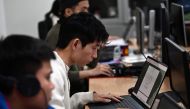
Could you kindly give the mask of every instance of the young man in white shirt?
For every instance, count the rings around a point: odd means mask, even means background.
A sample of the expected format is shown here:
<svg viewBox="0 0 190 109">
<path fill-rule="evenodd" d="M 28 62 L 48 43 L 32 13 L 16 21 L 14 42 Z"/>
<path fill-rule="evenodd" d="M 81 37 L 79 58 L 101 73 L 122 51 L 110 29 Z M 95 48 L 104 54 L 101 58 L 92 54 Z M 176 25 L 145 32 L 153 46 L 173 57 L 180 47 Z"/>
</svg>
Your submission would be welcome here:
<svg viewBox="0 0 190 109">
<path fill-rule="evenodd" d="M 72 95 L 77 92 L 83 91 L 87 91 L 87 82 L 86 78 L 93 77 L 101 75 L 109 76 L 113 76 L 113 72 L 109 65 L 105 64 L 97 64 L 97 59 L 95 59 L 90 65 L 90 69 L 82 70 L 79 66 L 75 65 L 71 66 L 70 70 L 68 71 L 70 72 L 69 75 L 70 83 L 72 84 L 71 86 L 70 95 Z M 62 20 L 65 19 L 73 14 L 76 14 L 80 12 L 88 12 L 89 6 L 89 1 L 87 0 L 59 0 L 58 5 L 59 3 L 59 11 L 60 15 L 62 18 Z M 60 24 L 58 21 L 57 24 L 53 26 L 49 32 L 48 32 L 46 40 L 49 45 L 54 49 L 57 43 L 58 37 L 59 36 Z M 78 87 L 79 85 L 83 85 L 83 87 Z"/>
<path fill-rule="evenodd" d="M 51 62 L 53 72 L 51 76 L 51 81 L 54 83 L 55 87 L 50 103 L 54 108 L 59 109 L 77 109 L 89 102 L 104 102 L 106 103 L 111 101 L 112 100 L 118 101 L 119 102 L 122 98 L 118 96 L 116 96 L 109 94 L 104 95 L 96 93 L 97 92 L 86 92 L 76 93 L 70 97 L 69 95 L 70 91 L 70 83 L 68 78 L 68 74 L 69 68 L 70 66 L 75 64 L 81 66 L 83 66 L 90 62 L 95 58 L 97 58 L 97 50 L 106 43 L 107 40 L 109 35 L 108 34 L 105 29 L 105 28 L 101 22 L 96 19 L 93 15 L 86 13 L 78 13 L 80 14 L 75 14 L 70 17 L 65 21 L 61 21 L 61 25 L 60 30 L 58 42 L 55 51 L 56 60 Z"/>
</svg>

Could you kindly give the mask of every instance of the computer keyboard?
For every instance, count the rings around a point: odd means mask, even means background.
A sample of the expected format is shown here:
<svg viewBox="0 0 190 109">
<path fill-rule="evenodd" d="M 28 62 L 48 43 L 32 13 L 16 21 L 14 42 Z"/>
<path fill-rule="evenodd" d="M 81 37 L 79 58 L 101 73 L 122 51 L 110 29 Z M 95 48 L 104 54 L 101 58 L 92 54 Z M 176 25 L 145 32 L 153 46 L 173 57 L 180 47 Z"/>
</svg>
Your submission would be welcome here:
<svg viewBox="0 0 190 109">
<path fill-rule="evenodd" d="M 139 105 L 137 105 L 136 101 L 131 97 L 127 95 L 126 96 L 122 96 L 122 98 L 125 98 L 120 102 L 114 103 L 114 107 L 117 108 L 124 108 L 135 109 L 139 109 Z"/>
<path fill-rule="evenodd" d="M 142 109 L 142 106 L 135 101 L 130 95 L 125 95 L 120 97 L 125 98 L 120 102 L 112 101 L 108 103 L 91 103 L 87 105 L 91 108 L 89 109 L 111 109 L 122 108 L 137 109 Z"/>
</svg>

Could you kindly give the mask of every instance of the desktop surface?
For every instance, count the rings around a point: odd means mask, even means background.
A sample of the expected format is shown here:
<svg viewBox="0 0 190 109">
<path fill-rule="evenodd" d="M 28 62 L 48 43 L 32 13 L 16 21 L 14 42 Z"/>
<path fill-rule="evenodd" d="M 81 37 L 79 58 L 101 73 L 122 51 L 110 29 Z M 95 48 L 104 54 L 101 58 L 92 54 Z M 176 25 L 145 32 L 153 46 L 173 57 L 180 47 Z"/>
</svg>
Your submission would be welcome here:
<svg viewBox="0 0 190 109">
<path fill-rule="evenodd" d="M 129 94 L 128 91 L 129 88 L 134 87 L 138 78 L 137 77 L 129 76 L 127 77 L 106 77 L 100 78 L 102 77 L 93 78 L 89 78 L 89 91 L 94 91 L 105 94 L 109 93 L 109 92 L 116 95 L 127 95 Z M 161 87 L 160 92 L 170 91 L 169 79 L 170 78 L 166 77 Z"/>
<path fill-rule="evenodd" d="M 90 78 L 89 81 L 89 91 L 94 91 L 104 94 L 110 93 L 109 92 L 116 95 L 127 95 L 128 93 L 128 89 L 135 86 L 136 80 L 137 82 L 137 77 L 106 77 L 102 78 Z"/>
</svg>

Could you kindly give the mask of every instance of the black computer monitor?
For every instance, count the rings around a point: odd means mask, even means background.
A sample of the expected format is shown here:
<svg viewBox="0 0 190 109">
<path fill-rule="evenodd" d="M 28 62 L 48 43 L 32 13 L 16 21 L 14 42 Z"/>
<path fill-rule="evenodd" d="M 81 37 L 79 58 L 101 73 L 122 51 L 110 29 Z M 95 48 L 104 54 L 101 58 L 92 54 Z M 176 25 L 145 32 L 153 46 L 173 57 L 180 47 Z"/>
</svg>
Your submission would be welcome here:
<svg viewBox="0 0 190 109">
<path fill-rule="evenodd" d="M 145 31 L 144 33 L 145 20 L 145 16 L 143 10 L 137 7 L 135 11 L 136 19 L 136 27 L 137 39 L 137 43 L 140 49 L 140 53 L 143 53 L 144 49 L 144 35 Z"/>
<path fill-rule="evenodd" d="M 154 0 L 153 2 L 152 0 L 136 0 L 137 1 L 137 6 L 141 6 L 142 7 L 144 6 L 144 7 L 152 8 L 153 9 L 153 8 L 159 8 L 159 5 L 162 2 L 162 0 Z M 134 0 L 135 1 L 135 0 Z"/>
<path fill-rule="evenodd" d="M 168 64 L 167 53 L 166 46 L 164 46 L 164 40 L 165 38 L 170 36 L 170 28 L 169 30 L 170 26 L 169 27 L 170 23 L 169 25 L 170 20 L 169 17 L 169 13 L 168 9 L 165 4 L 166 3 L 161 3 L 160 6 L 161 12 L 160 10 L 161 14 L 160 12 L 161 17 L 160 15 L 161 19 L 160 17 L 161 21 L 161 34 L 162 32 L 161 37 L 161 43 L 162 47 L 161 45 L 162 55 L 162 62 L 166 64 Z"/>
<path fill-rule="evenodd" d="M 184 18 L 184 11 L 183 6 L 175 3 L 172 3 L 171 6 L 170 13 L 171 27 L 170 26 L 171 30 L 171 34 L 174 38 L 176 43 L 180 45 L 186 46 L 188 45 L 186 37 L 185 29 Z"/>
<path fill-rule="evenodd" d="M 164 3 L 166 6 L 167 9 L 168 7 L 168 0 L 152 0 L 154 1 L 150 0 L 145 0 L 146 2 L 144 6 L 146 6 L 144 7 L 149 9 L 147 10 L 155 10 L 155 31 L 160 32 L 161 30 L 161 24 L 160 26 L 161 22 L 161 18 L 160 17 L 161 15 L 160 10 L 161 12 L 160 7 L 160 3 Z"/>
<path fill-rule="evenodd" d="M 159 8 L 159 4 L 164 0 L 153 0 L 155 1 L 150 0 L 146 0 L 147 4 L 146 2 L 147 6 L 148 6 L 152 8 Z"/>
<path fill-rule="evenodd" d="M 169 64 L 168 64 L 170 71 L 170 80 L 171 88 L 182 100 L 182 101 L 185 105 L 189 109 L 190 97 L 190 89 L 189 91 L 190 85 L 190 75 L 188 62 L 187 58 L 187 54 L 185 50 L 183 49 L 178 45 L 174 42 L 168 38 L 165 38 L 166 44 L 167 49 L 168 53 Z"/>
</svg>

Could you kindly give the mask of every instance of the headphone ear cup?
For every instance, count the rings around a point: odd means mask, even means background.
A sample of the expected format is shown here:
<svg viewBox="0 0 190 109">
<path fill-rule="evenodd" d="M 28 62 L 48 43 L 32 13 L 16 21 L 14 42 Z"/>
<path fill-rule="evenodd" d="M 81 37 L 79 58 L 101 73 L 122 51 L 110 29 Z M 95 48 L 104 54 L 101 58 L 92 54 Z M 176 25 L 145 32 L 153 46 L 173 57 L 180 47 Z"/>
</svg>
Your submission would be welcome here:
<svg viewBox="0 0 190 109">
<path fill-rule="evenodd" d="M 16 86 L 18 91 L 24 96 L 30 97 L 33 96 L 37 95 L 41 88 L 39 81 L 32 75 L 28 75 L 24 77 L 19 79 L 17 82 L 17 85 Z"/>
<path fill-rule="evenodd" d="M 11 93 L 12 89 L 13 91 L 14 84 L 16 80 L 14 78 L 8 77 L 1 75 L 0 76 L 0 87 L 1 85 L 0 89 L 1 91 L 1 87 L 3 89 L 7 89 L 7 91 L 3 93 Z"/>
</svg>

